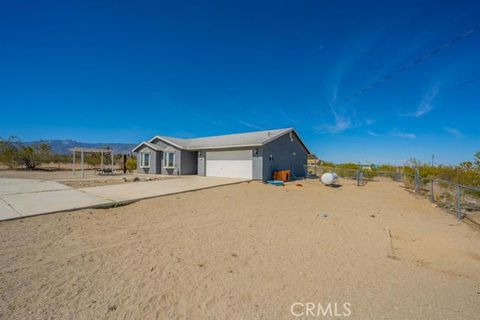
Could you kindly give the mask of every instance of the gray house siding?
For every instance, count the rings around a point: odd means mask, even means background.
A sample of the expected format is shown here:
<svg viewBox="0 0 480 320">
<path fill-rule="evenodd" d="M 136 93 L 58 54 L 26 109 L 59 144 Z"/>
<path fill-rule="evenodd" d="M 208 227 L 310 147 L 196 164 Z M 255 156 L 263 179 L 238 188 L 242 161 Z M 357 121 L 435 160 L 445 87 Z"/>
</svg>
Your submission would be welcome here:
<svg viewBox="0 0 480 320">
<path fill-rule="evenodd" d="M 200 151 L 198 152 L 197 169 L 197 174 L 200 176 L 205 176 L 206 174 L 206 163 L 205 159 L 206 153 L 205 151 Z"/>
<path fill-rule="evenodd" d="M 140 168 L 140 153 L 137 154 L 138 172 L 143 173 L 154 173 L 167 175 L 180 174 L 184 175 L 197 174 L 197 152 L 181 150 L 172 145 L 166 143 L 156 138 L 152 143 L 159 146 L 162 150 L 168 148 L 167 152 L 175 152 L 175 163 L 174 168 L 164 168 L 164 152 L 160 151 L 156 151 L 146 147 L 140 150 L 140 152 L 146 152 L 143 150 L 149 150 L 150 153 L 156 155 L 151 155 L 151 164 L 150 168 Z"/>
<path fill-rule="evenodd" d="M 273 171 L 280 170 L 291 170 L 292 176 L 299 177 L 305 176 L 305 166 L 307 162 L 307 151 L 296 135 L 292 132 L 292 142 L 288 133 L 276 139 L 257 149 L 250 149 L 252 152 L 253 179 L 263 181 L 272 179 Z M 206 176 L 206 164 L 205 157 L 207 151 L 219 151 L 223 149 L 207 150 L 199 151 L 197 161 L 198 175 Z M 238 148 L 237 151 L 243 148 Z"/>
<path fill-rule="evenodd" d="M 173 149 L 167 152 L 174 152 L 175 154 L 175 159 L 174 168 L 165 168 L 164 165 L 164 160 L 165 152 L 162 152 L 161 171 L 161 173 L 165 175 L 169 175 L 180 174 L 181 155 L 181 151 L 172 147 Z"/>
<path fill-rule="evenodd" d="M 252 161 L 253 169 L 252 167 L 253 173 L 253 179 L 258 180 L 263 180 L 263 161 L 262 148 L 252 149 L 253 156 L 252 157 Z"/>
<path fill-rule="evenodd" d="M 181 151 L 180 166 L 180 174 L 185 175 L 190 175 L 197 174 L 197 152 L 187 151 Z"/>
<path fill-rule="evenodd" d="M 305 176 L 305 166 L 307 163 L 307 157 L 308 153 L 294 132 L 292 132 L 292 141 L 290 138 L 290 134 L 286 134 L 268 143 L 261 148 L 261 152 L 263 159 L 263 180 L 267 180 L 272 179 L 273 171 L 280 170 L 291 170 L 292 177 L 301 177 Z"/>
<path fill-rule="evenodd" d="M 160 172 L 160 154 L 162 153 L 151 149 L 147 147 L 143 147 L 137 154 L 137 170 L 139 173 L 150 174 L 159 174 Z M 141 153 L 149 153 L 150 155 L 150 167 L 146 168 L 141 167 Z"/>
<path fill-rule="evenodd" d="M 159 173 L 166 175 L 180 174 L 181 165 L 182 151 L 172 145 L 166 143 L 158 139 L 155 139 L 152 143 L 159 146 L 161 149 L 170 148 L 169 152 L 175 152 L 175 163 L 174 168 L 165 168 L 164 165 L 164 152 L 158 152 L 160 153 L 159 162 L 159 169 L 160 167 Z"/>
</svg>

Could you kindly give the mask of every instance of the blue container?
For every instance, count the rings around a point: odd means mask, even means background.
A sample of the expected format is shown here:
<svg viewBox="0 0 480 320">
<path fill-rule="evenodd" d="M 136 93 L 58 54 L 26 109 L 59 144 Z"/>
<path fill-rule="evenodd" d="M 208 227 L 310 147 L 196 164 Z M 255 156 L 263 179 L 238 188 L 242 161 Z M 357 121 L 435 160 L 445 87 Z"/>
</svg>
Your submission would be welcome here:
<svg viewBox="0 0 480 320">
<path fill-rule="evenodd" d="M 270 184 L 277 186 L 283 186 L 284 184 L 285 183 L 281 180 L 268 180 L 267 183 Z"/>
</svg>

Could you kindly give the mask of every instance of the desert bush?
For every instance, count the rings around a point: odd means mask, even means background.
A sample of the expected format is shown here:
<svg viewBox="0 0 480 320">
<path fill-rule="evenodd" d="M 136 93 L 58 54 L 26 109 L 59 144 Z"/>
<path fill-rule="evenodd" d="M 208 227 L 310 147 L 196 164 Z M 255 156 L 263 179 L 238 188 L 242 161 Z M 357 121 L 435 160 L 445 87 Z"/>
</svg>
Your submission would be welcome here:
<svg viewBox="0 0 480 320">
<path fill-rule="evenodd" d="M 52 159 L 52 154 L 51 150 L 50 145 L 46 144 L 47 143 L 42 143 L 42 144 L 30 146 L 23 146 L 17 150 L 16 156 L 15 156 L 17 164 L 25 166 L 26 169 L 32 170 L 42 163 L 50 162 Z"/>
<path fill-rule="evenodd" d="M 336 165 L 337 168 L 348 169 L 357 170 L 359 169 L 359 165 L 354 163 L 341 163 Z"/>
<path fill-rule="evenodd" d="M 16 161 L 17 159 L 18 146 L 20 143 L 19 139 L 13 136 L 12 136 L 7 139 L 1 139 L 0 137 L 0 162 L 6 165 L 11 169 L 15 167 L 17 163 Z"/>
<path fill-rule="evenodd" d="M 137 159 L 132 157 L 128 159 L 126 163 L 126 167 L 129 173 L 130 173 L 135 170 L 136 170 L 137 166 Z"/>
<path fill-rule="evenodd" d="M 383 164 L 379 166 L 377 170 L 379 171 L 390 172 L 396 172 L 398 168 L 397 166 L 389 165 L 388 165 Z"/>
<path fill-rule="evenodd" d="M 36 168 L 39 164 L 49 162 L 53 160 L 53 155 L 49 144 L 43 143 L 37 145 L 25 146 L 17 137 L 11 137 L 6 140 L 0 139 L 0 161 L 5 164 L 10 168 L 14 168 L 18 166 L 23 166 L 27 169 L 31 170 Z"/>
</svg>

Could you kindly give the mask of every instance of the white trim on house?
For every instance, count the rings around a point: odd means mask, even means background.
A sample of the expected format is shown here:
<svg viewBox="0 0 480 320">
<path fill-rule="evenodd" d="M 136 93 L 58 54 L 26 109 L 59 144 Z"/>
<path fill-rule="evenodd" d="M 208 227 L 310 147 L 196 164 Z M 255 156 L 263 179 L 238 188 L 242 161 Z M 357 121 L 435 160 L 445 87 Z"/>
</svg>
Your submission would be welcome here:
<svg viewBox="0 0 480 320">
<path fill-rule="evenodd" d="M 157 139 L 167 143 L 168 144 L 172 145 L 179 149 L 185 149 L 185 148 L 163 137 L 156 135 L 158 136 L 155 136 L 148 141 L 148 143 L 153 144 L 153 141 Z"/>
<path fill-rule="evenodd" d="M 175 152 L 164 152 L 164 168 L 167 169 L 171 169 L 175 168 Z M 172 155 L 171 164 L 170 166 L 169 164 L 169 159 L 168 159 L 170 155 Z"/>
<path fill-rule="evenodd" d="M 152 149 L 157 151 L 161 151 L 161 148 L 157 145 L 149 142 L 145 142 L 145 141 L 138 144 L 133 150 L 132 148 L 132 152 L 136 152 L 140 147 L 144 145 Z"/>
<path fill-rule="evenodd" d="M 150 168 L 151 158 L 151 153 L 149 152 L 141 152 L 140 155 L 140 167 L 143 168 Z M 148 156 L 147 159 L 148 157 L 147 165 L 145 165 L 145 157 Z"/>
<path fill-rule="evenodd" d="M 261 144 L 243 144 L 241 145 L 233 145 L 215 146 L 211 147 L 193 148 L 185 148 L 184 150 L 192 151 L 203 150 L 207 150 L 226 149 L 247 148 L 256 148 L 264 146 Z"/>
</svg>

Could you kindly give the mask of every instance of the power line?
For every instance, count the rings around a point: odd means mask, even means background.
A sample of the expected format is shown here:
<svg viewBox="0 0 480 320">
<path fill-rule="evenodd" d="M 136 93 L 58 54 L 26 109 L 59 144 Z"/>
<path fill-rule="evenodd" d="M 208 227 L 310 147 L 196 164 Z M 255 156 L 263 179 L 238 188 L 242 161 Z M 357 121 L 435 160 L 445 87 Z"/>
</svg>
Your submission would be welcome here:
<svg viewBox="0 0 480 320">
<path fill-rule="evenodd" d="M 470 79 L 445 88 L 437 91 L 436 94 L 439 95 L 452 90 L 460 89 L 467 86 L 480 81 L 480 77 L 476 77 L 471 79 Z M 403 107 L 407 107 L 407 103 L 403 103 L 392 107 L 388 107 L 389 110 L 394 110 Z"/>
<path fill-rule="evenodd" d="M 348 102 L 353 99 L 370 91 L 374 89 L 380 85 L 409 70 L 429 59 L 436 54 L 466 38 L 480 31 L 480 25 L 479 25 L 465 32 L 437 47 L 412 62 L 401 67 L 387 74 L 379 80 L 376 81 L 354 92 L 341 100 L 330 105 L 329 106 L 330 109 L 337 107 Z M 302 120 L 296 122 L 297 126 L 302 124 L 305 121 L 317 117 L 322 113 L 317 112 L 310 115 L 310 116 Z"/>
<path fill-rule="evenodd" d="M 480 81 L 480 77 L 475 77 L 477 78 L 470 79 L 460 83 L 446 88 L 439 91 L 438 93 L 443 93 L 446 91 L 448 91 L 461 88 L 476 82 Z"/>
</svg>

